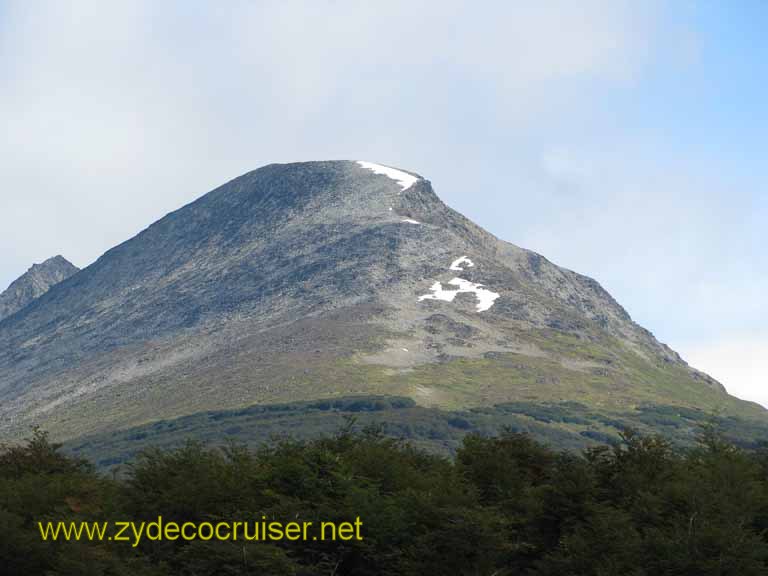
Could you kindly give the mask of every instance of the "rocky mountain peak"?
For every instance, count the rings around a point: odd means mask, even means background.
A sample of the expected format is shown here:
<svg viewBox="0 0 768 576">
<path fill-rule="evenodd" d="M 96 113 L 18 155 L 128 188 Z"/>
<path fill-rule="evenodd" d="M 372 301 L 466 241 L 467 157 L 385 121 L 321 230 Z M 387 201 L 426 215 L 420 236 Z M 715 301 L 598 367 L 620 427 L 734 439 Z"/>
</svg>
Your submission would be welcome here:
<svg viewBox="0 0 768 576">
<path fill-rule="evenodd" d="M 79 269 L 59 254 L 38 264 L 33 264 L 28 271 L 12 283 L 5 291 L 0 294 L 0 321 L 24 308 L 33 301 L 43 295 L 53 286 L 75 274 Z"/>
<path fill-rule="evenodd" d="M 16 434 L 34 421 L 69 436 L 216 409 L 234 409 L 256 403 L 310 400 L 348 394 L 400 394 L 434 407 L 465 407 L 517 401 L 577 401 L 624 410 L 652 401 L 707 408 L 727 406 L 742 412 L 754 410 L 729 397 L 718 383 L 689 368 L 677 355 L 637 324 L 597 281 L 558 266 L 538 254 L 499 239 L 441 202 L 428 180 L 410 171 L 367 161 L 324 161 L 269 165 L 240 176 L 156 222 L 133 238 L 109 250 L 96 262 L 0 323 L 0 433 Z"/>
</svg>

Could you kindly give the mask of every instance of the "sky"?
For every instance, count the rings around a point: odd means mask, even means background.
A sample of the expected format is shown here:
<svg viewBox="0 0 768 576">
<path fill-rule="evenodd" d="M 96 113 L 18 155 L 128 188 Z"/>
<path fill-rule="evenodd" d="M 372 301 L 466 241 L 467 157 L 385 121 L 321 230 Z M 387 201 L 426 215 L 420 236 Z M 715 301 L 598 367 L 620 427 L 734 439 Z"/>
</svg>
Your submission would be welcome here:
<svg viewBox="0 0 768 576">
<path fill-rule="evenodd" d="M 364 159 L 415 171 L 431 181 L 440 198 L 502 239 L 536 251 L 556 263 L 597 279 L 639 322 L 697 367 L 716 377 L 735 395 L 768 405 L 768 252 L 768 167 L 765 138 L 768 133 L 768 3 L 759 0 L 734 2 L 560 1 L 515 2 L 286 0 L 265 2 L 0 0 L 0 291 L 34 263 L 60 253 L 82 268 L 167 213 L 238 175 L 268 163 L 326 159 Z"/>
</svg>

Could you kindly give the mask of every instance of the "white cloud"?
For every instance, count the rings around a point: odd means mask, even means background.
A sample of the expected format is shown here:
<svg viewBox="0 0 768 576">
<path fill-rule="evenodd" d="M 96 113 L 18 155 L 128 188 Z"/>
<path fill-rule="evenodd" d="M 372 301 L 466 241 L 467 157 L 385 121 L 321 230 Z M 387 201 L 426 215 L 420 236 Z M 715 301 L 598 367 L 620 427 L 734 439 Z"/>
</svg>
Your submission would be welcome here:
<svg viewBox="0 0 768 576">
<path fill-rule="evenodd" d="M 722 383 L 731 394 L 740 398 L 755 401 L 768 408 L 768 336 L 745 336 L 722 339 L 722 341 L 683 344 L 677 348 L 688 363 L 710 375 Z"/>
<path fill-rule="evenodd" d="M 60 252 L 82 266 L 171 210 L 245 171 L 273 161 L 360 157 L 412 168 L 460 185 L 488 151 L 475 140 L 485 138 L 488 150 L 498 147 L 485 131 L 492 121 L 498 134 L 506 133 L 502 125 L 546 112 L 537 97 L 552 89 L 552 82 L 577 77 L 619 79 L 635 76 L 647 58 L 657 18 L 652 3 L 610 2 L 487 3 L 483 7 L 455 0 L 413 3 L 402 0 L 382 3 L 315 1 L 205 3 L 77 0 L 3 3 L 0 23 L 0 107 L 4 112 L 3 136 L 0 140 L 0 285 L 4 285 L 34 262 Z M 455 165 L 462 154 L 464 170 Z"/>
</svg>

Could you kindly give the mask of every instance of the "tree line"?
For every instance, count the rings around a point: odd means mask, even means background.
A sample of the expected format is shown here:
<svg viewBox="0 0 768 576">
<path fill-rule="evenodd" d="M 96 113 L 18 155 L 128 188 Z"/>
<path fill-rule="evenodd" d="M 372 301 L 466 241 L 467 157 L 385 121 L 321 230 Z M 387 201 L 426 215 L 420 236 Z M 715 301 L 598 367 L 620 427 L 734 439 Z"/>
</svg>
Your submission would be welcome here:
<svg viewBox="0 0 768 576">
<path fill-rule="evenodd" d="M 578 453 L 555 450 L 523 434 L 505 430 L 495 436 L 467 435 L 453 459 L 432 454 L 368 428 L 360 431 L 351 423 L 338 433 L 309 441 L 281 440 L 250 449 L 236 444 L 212 448 L 193 441 L 178 449 L 147 449 L 120 473 L 101 475 L 87 461 L 64 454 L 43 432 L 36 431 L 24 445 L 0 448 L 0 573 L 12 575 L 232 575 L 355 576 L 392 575 L 541 576 L 760 575 L 768 573 L 768 451 L 734 447 L 711 425 L 702 428 L 696 448 L 678 449 L 662 437 L 625 432 L 620 442 L 590 448 Z M 363 522 L 363 540 L 337 541 L 231 542 L 207 541 L 143 541 L 140 546 L 108 541 L 51 542 L 41 539 L 38 521 L 153 521 L 159 516 L 181 522 L 238 521 L 261 518 Z"/>
</svg>

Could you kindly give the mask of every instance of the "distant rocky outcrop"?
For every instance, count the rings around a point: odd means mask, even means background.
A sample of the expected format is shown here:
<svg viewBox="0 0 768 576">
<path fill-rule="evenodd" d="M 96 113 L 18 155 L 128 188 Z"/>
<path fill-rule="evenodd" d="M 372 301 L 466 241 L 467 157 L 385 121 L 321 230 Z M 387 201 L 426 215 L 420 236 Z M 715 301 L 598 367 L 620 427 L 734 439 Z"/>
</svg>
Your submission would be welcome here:
<svg viewBox="0 0 768 576">
<path fill-rule="evenodd" d="M 53 286 L 68 278 L 80 270 L 62 256 L 58 255 L 39 264 L 35 264 L 24 274 L 12 283 L 5 291 L 0 294 L 0 321 L 24 308 L 33 301 L 43 295 Z"/>
</svg>

